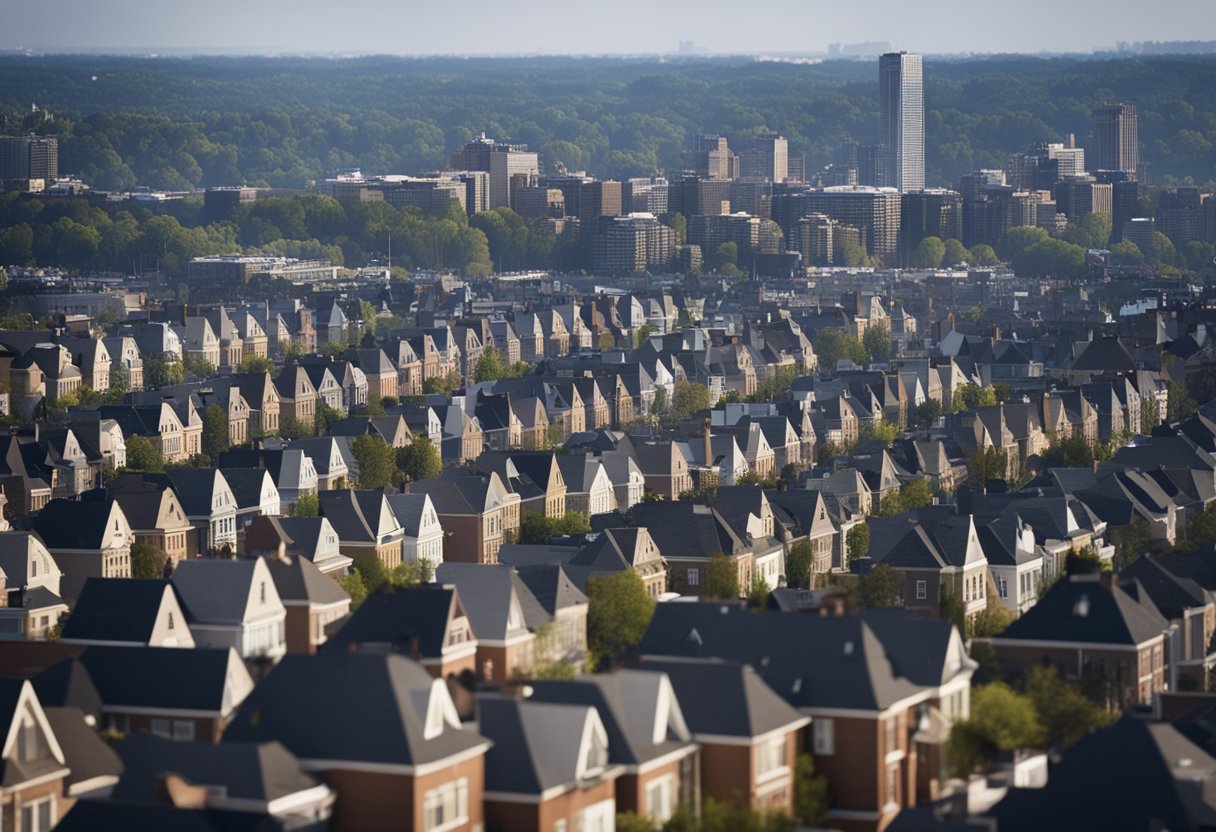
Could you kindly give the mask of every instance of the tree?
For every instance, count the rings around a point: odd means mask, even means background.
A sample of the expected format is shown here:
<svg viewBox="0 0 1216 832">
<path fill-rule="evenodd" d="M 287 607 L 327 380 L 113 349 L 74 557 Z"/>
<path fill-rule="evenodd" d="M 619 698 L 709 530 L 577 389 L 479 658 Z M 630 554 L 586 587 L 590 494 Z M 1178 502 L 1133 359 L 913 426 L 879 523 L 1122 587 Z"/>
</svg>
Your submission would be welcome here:
<svg viewBox="0 0 1216 832">
<path fill-rule="evenodd" d="M 804 826 L 820 828 L 826 827 L 831 801 L 828 781 L 824 776 L 815 774 L 813 759 L 809 754 L 801 754 L 796 758 L 794 777 L 794 813 Z"/>
<path fill-rule="evenodd" d="M 935 399 L 928 399 L 917 407 L 916 414 L 918 421 L 927 428 L 931 427 L 942 414 L 943 411 L 941 402 Z"/>
<path fill-rule="evenodd" d="M 182 360 L 182 365 L 184 376 L 187 381 L 196 381 L 209 379 L 217 376 L 217 369 L 205 359 L 199 356 L 192 356 L 188 355 Z"/>
<path fill-rule="evenodd" d="M 846 536 L 846 556 L 849 561 L 868 555 L 870 543 L 870 526 L 865 523 L 859 523 L 850 528 Z"/>
<path fill-rule="evenodd" d="M 1105 248 L 1111 236 L 1112 220 L 1110 215 L 1090 212 L 1083 215 L 1075 222 L 1070 222 L 1060 237 L 1063 240 L 1086 249 L 1098 249 Z"/>
<path fill-rule="evenodd" d="M 292 507 L 290 514 L 293 517 L 317 517 L 319 514 L 319 498 L 317 494 L 313 493 L 305 493 L 300 496 Z"/>
<path fill-rule="evenodd" d="M 337 582 L 341 588 L 350 597 L 352 611 L 358 608 L 366 599 L 369 592 L 361 573 L 357 570 L 352 570 L 346 575 L 339 577 Z"/>
<path fill-rule="evenodd" d="M 808 540 L 802 540 L 792 546 L 786 556 L 786 582 L 789 587 L 800 589 L 809 589 L 813 562 L 813 552 L 811 544 Z"/>
<path fill-rule="evenodd" d="M 126 438 L 126 443 L 127 468 L 134 471 L 149 472 L 163 472 L 165 468 L 165 461 L 163 457 L 151 441 L 142 436 L 135 434 Z"/>
<path fill-rule="evenodd" d="M 997 403 L 1002 403 L 1007 401 L 1012 397 L 1013 393 L 1011 385 L 1006 382 L 998 382 L 992 385 L 992 393 Z"/>
<path fill-rule="evenodd" d="M 410 444 L 396 451 L 397 466 L 407 481 L 413 482 L 437 478 L 442 470 L 442 459 L 428 436 L 420 434 L 414 436 Z"/>
<path fill-rule="evenodd" d="M 678 423 L 690 418 L 699 412 L 706 410 L 711 406 L 708 388 L 700 383 L 681 380 L 674 383 L 670 411 L 668 417 L 670 422 Z"/>
<path fill-rule="evenodd" d="M 561 518 L 549 518 L 539 512 L 527 511 L 522 514 L 518 541 L 523 544 L 545 544 L 553 537 L 588 534 L 592 531 L 589 521 L 583 514 L 573 511 L 568 512 Z"/>
<path fill-rule="evenodd" d="M 318 401 L 314 418 L 314 425 L 315 433 L 320 436 L 327 435 L 334 424 L 339 421 L 347 417 L 339 410 L 330 406 L 322 401 Z"/>
<path fill-rule="evenodd" d="M 1150 396 L 1144 396 L 1141 401 L 1139 432 L 1144 435 L 1151 435 L 1152 431 L 1160 422 L 1160 417 L 1158 405 L 1156 399 Z"/>
<path fill-rule="evenodd" d="M 638 645 L 650 623 L 655 603 L 648 593 L 640 575 L 633 568 L 612 574 L 592 577 L 587 579 L 588 595 L 587 634 L 591 665 L 595 667 L 620 656 Z"/>
<path fill-rule="evenodd" d="M 367 300 L 360 298 L 359 302 L 360 316 L 368 333 L 374 337 L 377 329 L 377 312 L 374 306 Z"/>
<path fill-rule="evenodd" d="M 737 567 L 733 559 L 719 552 L 710 558 L 706 572 L 705 586 L 703 597 L 708 600 L 729 600 L 738 599 L 742 593 L 739 580 Z"/>
<path fill-rule="evenodd" d="M 859 433 L 862 439 L 879 441 L 889 447 L 899 436 L 899 430 L 896 425 L 884 419 L 862 423 Z"/>
<path fill-rule="evenodd" d="M 355 438 L 350 444 L 351 452 L 358 466 L 358 483 L 361 488 L 370 489 L 388 488 L 397 472 L 396 459 L 396 451 L 378 436 L 364 434 Z"/>
<path fill-rule="evenodd" d="M 1085 259 L 1086 249 L 1059 239 L 1048 239 L 1038 242 L 1014 256 L 1012 262 L 1015 273 L 1018 277 L 1074 277 L 1082 275 Z"/>
<path fill-rule="evenodd" d="M 941 265 L 947 268 L 952 268 L 967 264 L 971 258 L 970 252 L 963 245 L 958 239 L 950 238 L 944 242 L 944 254 Z"/>
<path fill-rule="evenodd" d="M 994 682 L 976 690 L 972 697 L 970 718 L 954 723 L 947 744 L 947 758 L 955 775 L 964 778 L 977 769 L 990 763 L 999 753 L 1037 747 L 1044 741 L 1045 733 L 1034 705 L 1030 698 L 1015 691 L 1003 683 Z"/>
<path fill-rule="evenodd" d="M 997 404 L 995 389 L 988 387 L 982 387 L 977 384 L 968 382 L 955 389 L 952 399 L 952 410 L 957 413 L 965 412 L 982 407 L 993 406 Z"/>
<path fill-rule="evenodd" d="M 834 372 L 840 360 L 849 360 L 856 364 L 864 364 L 868 352 L 860 339 L 853 335 L 838 329 L 826 327 L 817 332 L 813 341 L 813 348 L 821 368 L 830 372 Z"/>
<path fill-rule="evenodd" d="M 1085 696 L 1076 684 L 1064 679 L 1055 665 L 1041 665 L 1030 668 L 1025 677 L 1025 692 L 1033 705 L 1044 730 L 1044 738 L 1048 747 L 1059 750 L 1068 748 L 1084 736 L 1109 724 L 1114 716 Z"/>
<path fill-rule="evenodd" d="M 228 414 L 219 405 L 212 403 L 205 408 L 202 415 L 202 429 L 201 440 L 202 452 L 206 454 L 213 459 L 218 459 L 220 453 L 228 450 L 230 446 Z"/>
<path fill-rule="evenodd" d="M 901 595 L 902 579 L 901 573 L 886 563 L 878 563 L 866 575 L 862 576 L 859 582 L 859 603 L 865 607 L 884 607 L 897 606 Z"/>
<path fill-rule="evenodd" d="M 310 437 L 315 435 L 315 425 L 299 419 L 289 417 L 280 419 L 279 435 L 285 439 L 296 439 Z"/>
<path fill-rule="evenodd" d="M 1144 254 L 1136 244 L 1129 240 L 1123 240 L 1110 247 L 1110 259 L 1115 266 L 1133 267 L 1142 265 L 1145 259 Z"/>
<path fill-rule="evenodd" d="M 648 342 L 649 338 L 658 330 L 653 326 L 648 324 L 644 324 L 635 332 L 634 341 L 634 345 L 635 349 L 639 349 Z"/>
<path fill-rule="evenodd" d="M 1083 436 L 1075 435 L 1058 441 L 1050 446 L 1044 456 L 1044 463 L 1049 467 L 1091 467 L 1093 460 L 1093 449 L 1090 444 Z"/>
<path fill-rule="evenodd" d="M 474 378 L 477 383 L 492 381 L 503 378 L 505 368 L 499 351 L 494 345 L 485 346 L 475 365 L 474 372 Z"/>
<path fill-rule="evenodd" d="M 239 373 L 260 373 L 272 372 L 274 369 L 274 364 L 269 358 L 252 354 L 248 354 L 243 356 L 239 366 Z"/>
<path fill-rule="evenodd" d="M 1168 384 L 1168 421 L 1173 422 L 1190 418 L 1197 412 L 1198 406 L 1184 383 L 1173 379 Z"/>
<path fill-rule="evenodd" d="M 971 620 L 969 628 L 969 636 L 977 638 L 988 638 L 998 635 L 1006 629 L 1015 619 L 1015 614 L 994 596 L 990 595 L 985 609 L 981 611 Z"/>
<path fill-rule="evenodd" d="M 748 606 L 755 610 L 763 609 L 766 604 L 771 588 L 764 576 L 757 571 L 753 573 L 753 577 L 751 586 L 748 592 Z"/>
<path fill-rule="evenodd" d="M 452 371 L 443 376 L 438 376 L 424 381 L 423 386 L 423 390 L 424 394 L 439 394 L 448 395 L 454 390 L 461 386 L 461 379 L 460 374 L 455 371 Z"/>
<path fill-rule="evenodd" d="M 158 580 L 164 578 L 165 572 L 166 555 L 146 541 L 138 540 L 131 544 L 130 556 L 131 560 L 131 577 L 135 579 L 143 579 Z"/>
<path fill-rule="evenodd" d="M 864 348 L 873 361 L 884 361 L 890 358 L 892 351 L 892 344 L 889 330 L 884 326 L 871 326 L 866 329 L 862 340 Z"/>
<path fill-rule="evenodd" d="M 933 505 L 934 496 L 928 478 L 922 478 L 908 481 L 901 486 L 899 492 L 901 502 L 905 511 L 913 510 Z"/>
<path fill-rule="evenodd" d="M 1005 450 L 995 447 L 977 449 L 967 454 L 967 467 L 972 480 L 985 494 L 989 482 L 993 480 L 1005 479 L 1007 475 L 1008 456 Z"/>
<path fill-rule="evenodd" d="M 988 268 L 993 267 L 999 264 L 999 259 L 993 248 L 989 245 L 980 243 L 973 246 L 970 250 L 969 262 L 980 268 Z"/>
<path fill-rule="evenodd" d="M 151 389 L 183 383 L 185 379 L 183 364 L 162 354 L 154 354 L 144 358 L 144 375 L 146 386 Z"/>
<path fill-rule="evenodd" d="M 939 267 L 945 254 L 945 246 L 942 240 L 935 236 L 929 236 L 921 240 L 911 256 L 909 265 L 913 268 L 930 269 L 935 269 Z"/>
<path fill-rule="evenodd" d="M 1112 541 L 1115 548 L 1113 559 L 1113 565 L 1115 569 L 1122 569 L 1129 565 L 1147 551 L 1151 543 L 1152 537 L 1152 529 L 1148 521 L 1137 515 L 1130 524 L 1117 528 L 1112 535 Z"/>
</svg>

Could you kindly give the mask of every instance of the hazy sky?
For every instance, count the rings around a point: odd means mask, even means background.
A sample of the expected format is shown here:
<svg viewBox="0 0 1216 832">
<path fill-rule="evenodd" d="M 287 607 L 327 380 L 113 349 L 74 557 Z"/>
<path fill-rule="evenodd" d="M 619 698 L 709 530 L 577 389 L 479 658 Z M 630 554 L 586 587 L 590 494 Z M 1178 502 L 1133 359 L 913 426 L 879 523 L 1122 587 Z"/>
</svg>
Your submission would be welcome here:
<svg viewBox="0 0 1216 832">
<path fill-rule="evenodd" d="M 0 46 L 65 51 L 377 52 L 402 54 L 469 53 L 671 53 L 683 39 L 712 52 L 819 52 L 833 42 L 889 41 L 898 49 L 935 53 L 1077 51 L 1113 47 L 1117 41 L 1172 40 L 1216 37 L 1216 11 L 1211 0 L 1103 0 L 1099 3 L 1062 0 L 743 0 L 451 0 L 396 0 L 0 0 Z"/>
</svg>

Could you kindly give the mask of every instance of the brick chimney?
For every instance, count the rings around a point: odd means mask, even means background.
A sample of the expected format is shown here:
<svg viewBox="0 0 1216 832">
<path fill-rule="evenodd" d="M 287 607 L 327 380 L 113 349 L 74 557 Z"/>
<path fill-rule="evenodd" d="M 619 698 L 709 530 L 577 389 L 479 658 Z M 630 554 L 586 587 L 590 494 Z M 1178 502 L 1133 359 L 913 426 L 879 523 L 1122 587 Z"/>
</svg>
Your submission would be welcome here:
<svg viewBox="0 0 1216 832">
<path fill-rule="evenodd" d="M 704 421 L 703 440 L 704 448 L 704 463 L 707 467 L 711 465 L 713 460 L 711 440 L 710 419 L 706 418 Z"/>
</svg>

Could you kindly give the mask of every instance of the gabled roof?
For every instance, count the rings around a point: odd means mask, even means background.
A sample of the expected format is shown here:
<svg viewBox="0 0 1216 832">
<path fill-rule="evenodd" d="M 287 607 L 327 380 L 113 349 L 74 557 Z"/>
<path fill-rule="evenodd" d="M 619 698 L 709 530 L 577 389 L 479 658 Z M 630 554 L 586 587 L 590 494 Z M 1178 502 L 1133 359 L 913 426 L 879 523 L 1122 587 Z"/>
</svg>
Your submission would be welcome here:
<svg viewBox="0 0 1216 832">
<path fill-rule="evenodd" d="M 1013 640 L 1056 641 L 1076 643 L 1138 645 L 1161 635 L 1169 625 L 1141 588 L 1133 585 L 1135 597 L 1119 586 L 1105 587 L 1097 580 L 1098 576 L 1084 575 L 1057 582 L 1034 605 L 993 640 L 995 644 Z"/>
<path fill-rule="evenodd" d="M 122 512 L 113 499 L 101 501 L 82 501 L 62 499 L 53 499 L 33 518 L 32 527 L 39 535 L 48 549 L 100 550 L 108 530 L 108 524 L 115 511 Z"/>
<path fill-rule="evenodd" d="M 275 557 L 264 558 L 280 598 L 285 603 L 304 602 L 312 606 L 324 606 L 340 604 L 350 601 L 350 597 L 335 580 L 320 571 L 312 561 L 305 557 L 296 557 L 288 556 L 286 560 Z"/>
<path fill-rule="evenodd" d="M 667 661 L 652 659 L 643 663 L 643 669 L 665 673 L 671 681 L 685 721 L 693 736 L 753 738 L 781 730 L 796 730 L 808 721 L 775 692 L 750 665 L 715 659 L 703 661 Z"/>
<path fill-rule="evenodd" d="M 561 564 L 548 564 L 522 567 L 517 569 L 519 577 L 538 602 L 550 616 L 555 616 L 560 610 L 580 605 L 588 604 L 589 599 L 571 579 Z"/>
<path fill-rule="evenodd" d="M 536 629 L 550 622 L 551 618 L 517 574 L 514 568 L 505 564 L 475 564 L 446 562 L 440 564 L 436 572 L 436 579 L 441 583 L 454 585 L 460 593 L 473 629 L 479 640 L 502 641 L 513 635 L 510 618 L 512 602 L 517 602 L 524 619 L 519 625 L 528 629 Z"/>
<path fill-rule="evenodd" d="M 91 781 L 112 782 L 122 774 L 124 766 L 119 756 L 108 743 L 102 740 L 95 728 L 86 722 L 86 714 L 79 709 L 72 707 L 43 708 L 51 730 L 64 755 L 65 762 L 70 772 L 64 784 L 69 790 L 78 785 Z"/>
<path fill-rule="evenodd" d="M 433 679 L 421 665 L 399 655 L 326 651 L 316 655 L 287 655 L 248 697 L 225 734 L 224 741 L 279 741 L 301 760 L 345 761 L 384 766 L 419 766 L 442 761 L 487 745 L 483 737 L 461 727 L 443 681 Z"/>
<path fill-rule="evenodd" d="M 244 674 L 244 683 L 253 684 L 232 649 L 127 647 L 91 646 L 81 654 L 79 661 L 87 671 L 103 702 L 109 707 L 158 708 L 225 713 L 239 703 L 239 697 L 229 700 L 228 681 L 230 668 Z"/>
<path fill-rule="evenodd" d="M 1143 555 L 1119 573 L 1118 578 L 1120 582 L 1131 580 L 1137 581 L 1160 612 L 1169 619 L 1180 619 L 1186 610 L 1205 607 L 1213 601 L 1210 595 L 1194 580 L 1174 574 L 1158 560 Z"/>
<path fill-rule="evenodd" d="M 80 640 L 107 642 L 127 642 L 146 645 L 150 640 L 167 591 L 172 594 L 172 588 L 164 580 L 138 580 L 126 578 L 107 578 L 91 577 L 86 579 L 72 612 L 67 618 L 62 631 L 62 638 L 67 641 Z"/>
<path fill-rule="evenodd" d="M 217 559 L 182 560 L 173 571 L 171 581 L 191 622 L 238 624 L 244 620 L 260 567 L 264 576 L 265 565 L 260 558 L 243 558 L 235 560 Z"/>
<path fill-rule="evenodd" d="M 748 545 L 738 537 L 729 524 L 714 508 L 685 502 L 664 502 L 639 503 L 630 509 L 630 515 L 639 526 L 645 526 L 665 557 L 691 557 L 708 559 L 717 554 L 735 555 L 748 552 Z"/>
<path fill-rule="evenodd" d="M 388 645 L 392 650 L 408 655 L 416 646 L 418 659 L 439 658 L 442 654 L 451 620 L 466 615 L 457 590 L 449 585 L 426 584 L 414 588 L 373 592 L 352 614 L 339 631 L 328 639 L 322 651 L 346 651 L 362 645 Z"/>
</svg>

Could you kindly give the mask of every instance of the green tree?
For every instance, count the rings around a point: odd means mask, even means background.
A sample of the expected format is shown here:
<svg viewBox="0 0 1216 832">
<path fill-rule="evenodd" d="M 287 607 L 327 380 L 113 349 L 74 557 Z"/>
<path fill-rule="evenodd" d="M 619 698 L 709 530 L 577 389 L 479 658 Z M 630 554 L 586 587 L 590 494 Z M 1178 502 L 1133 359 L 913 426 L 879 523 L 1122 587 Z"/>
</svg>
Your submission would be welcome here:
<svg viewBox="0 0 1216 832">
<path fill-rule="evenodd" d="M 220 453 L 228 450 L 230 446 L 230 437 L 228 416 L 224 409 L 213 403 L 205 408 L 202 415 L 202 428 L 201 443 L 203 452 L 214 460 L 218 458 Z"/>
<path fill-rule="evenodd" d="M 366 599 L 369 593 L 361 572 L 357 570 L 352 570 L 346 575 L 339 577 L 337 582 L 342 589 L 351 599 L 351 607 L 352 611 L 358 608 Z"/>
<path fill-rule="evenodd" d="M 850 528 L 846 536 L 846 556 L 849 561 L 866 556 L 869 550 L 870 542 L 870 526 L 866 523 L 859 523 Z"/>
<path fill-rule="evenodd" d="M 1060 236 L 1062 240 L 1087 249 L 1098 249 L 1105 248 L 1111 236 L 1112 220 L 1110 215 L 1099 213 L 1088 213 L 1083 215 L 1075 222 L 1071 222 Z"/>
<path fill-rule="evenodd" d="M 859 432 L 862 439 L 879 441 L 889 447 L 899 436 L 899 429 L 895 424 L 883 419 L 873 421 L 867 421 L 862 424 Z"/>
<path fill-rule="evenodd" d="M 808 540 L 801 540 L 790 548 L 786 556 L 786 582 L 791 588 L 810 589 L 811 570 L 813 563 L 813 552 L 811 544 Z"/>
<path fill-rule="evenodd" d="M 315 493 L 306 493 L 301 495 L 291 509 L 290 516 L 295 517 L 315 517 L 319 516 L 319 496 Z"/>
<path fill-rule="evenodd" d="M 1015 274 L 1019 277 L 1077 277 L 1083 274 L 1086 251 L 1083 247 L 1058 239 L 1047 239 L 1034 244 L 1013 257 L 1012 262 Z"/>
<path fill-rule="evenodd" d="M 940 401 L 933 399 L 928 399 L 917 407 L 916 414 L 918 421 L 927 428 L 931 427 L 942 414 L 943 410 Z"/>
<path fill-rule="evenodd" d="M 164 575 L 166 559 L 164 554 L 146 541 L 138 540 L 131 544 L 130 556 L 131 560 L 131 577 L 135 579 L 162 579 Z"/>
<path fill-rule="evenodd" d="M 988 268 L 993 267 L 999 264 L 999 259 L 996 253 L 992 247 L 983 243 L 972 246 L 970 250 L 969 262 L 980 268 Z"/>
<path fill-rule="evenodd" d="M 439 376 L 428 379 L 423 383 L 423 392 L 426 394 L 439 394 L 448 395 L 461 386 L 462 381 L 459 372 L 453 371 L 443 376 Z"/>
<path fill-rule="evenodd" d="M 892 351 L 892 343 L 889 330 L 883 326 L 873 326 L 866 329 L 862 340 L 864 348 L 873 361 L 885 361 L 891 357 Z"/>
<path fill-rule="evenodd" d="M 1025 683 L 1026 694 L 1032 703 L 1044 730 L 1044 738 L 1048 747 L 1059 750 L 1068 748 L 1084 736 L 1109 724 L 1114 717 L 1102 707 L 1085 697 L 1076 684 L 1064 679 L 1055 665 L 1040 665 L 1031 668 L 1026 674 Z"/>
<path fill-rule="evenodd" d="M 181 365 L 183 370 L 186 381 L 196 381 L 209 379 L 214 377 L 218 374 L 216 368 L 203 358 L 195 356 L 186 356 L 183 360 Z"/>
<path fill-rule="evenodd" d="M 703 384 L 681 380 L 674 383 L 670 410 L 668 416 L 670 422 L 677 423 L 690 419 L 697 413 L 709 409 L 710 405 L 708 388 Z"/>
<path fill-rule="evenodd" d="M 977 384 L 968 382 L 955 389 L 952 398 L 952 410 L 957 413 L 965 412 L 982 407 L 993 406 L 997 404 L 995 389 L 988 387 L 982 387 Z"/>
<path fill-rule="evenodd" d="M 1123 240 L 1110 247 L 1110 254 L 1111 260 L 1115 266 L 1134 267 L 1144 264 L 1145 257 L 1143 253 L 1135 243 L 1129 240 Z"/>
<path fill-rule="evenodd" d="M 127 463 L 126 468 L 134 471 L 149 472 L 163 472 L 165 468 L 165 460 L 152 442 L 145 437 L 135 434 L 125 439 Z"/>
<path fill-rule="evenodd" d="M 358 482 L 360 487 L 366 489 L 376 489 L 385 488 L 392 484 L 394 476 L 397 472 L 396 459 L 396 451 L 378 436 L 364 434 L 355 438 L 350 444 L 351 452 L 358 466 Z"/>
<path fill-rule="evenodd" d="M 151 389 L 183 383 L 185 379 L 183 364 L 179 361 L 171 360 L 162 354 L 154 354 L 144 358 L 144 377 L 146 386 Z"/>
<path fill-rule="evenodd" d="M 1006 629 L 1015 619 L 1015 614 L 995 597 L 990 595 L 985 609 L 981 611 L 971 620 L 968 635 L 977 638 L 988 638 L 998 635 Z"/>
<path fill-rule="evenodd" d="M 950 238 L 944 242 L 944 254 L 941 265 L 948 268 L 952 268 L 965 265 L 972 261 L 972 255 L 963 245 L 958 239 Z"/>
<path fill-rule="evenodd" d="M 592 666 L 596 667 L 636 647 L 644 635 L 652 617 L 655 603 L 648 593 L 641 577 L 636 571 L 630 569 L 607 575 L 590 577 L 587 581 L 588 594 L 587 637 Z"/>
<path fill-rule="evenodd" d="M 720 553 L 711 557 L 705 571 L 706 575 L 703 596 L 706 600 L 725 600 L 738 599 L 742 593 L 739 580 L 737 567 L 733 559 L 724 554 Z"/>
<path fill-rule="evenodd" d="M 939 267 L 945 254 L 945 246 L 942 240 L 935 236 L 929 236 L 921 240 L 917 247 L 912 253 L 909 264 L 912 268 L 929 269 L 935 269 Z"/>
<path fill-rule="evenodd" d="M 315 435 L 316 429 L 315 425 L 302 420 L 288 417 L 280 419 L 279 435 L 285 439 L 296 439 L 310 437 Z"/>
<path fill-rule="evenodd" d="M 905 511 L 927 507 L 933 505 L 934 495 L 928 479 L 922 477 L 905 483 L 900 488 L 900 498 Z"/>
<path fill-rule="evenodd" d="M 834 372 L 839 360 L 846 359 L 856 364 L 863 364 L 868 353 L 863 343 L 855 336 L 838 329 L 824 327 L 817 332 L 813 340 L 813 347 L 820 367 L 829 372 Z"/>
<path fill-rule="evenodd" d="M 1045 733 L 1034 704 L 1029 697 L 1018 693 L 1003 683 L 996 682 L 977 689 L 972 696 L 970 718 L 954 723 L 947 744 L 947 758 L 955 775 L 964 778 L 977 769 L 990 763 L 1002 752 L 1039 747 L 1045 739 Z"/>
<path fill-rule="evenodd" d="M 589 534 L 592 529 L 587 518 L 579 512 L 569 511 L 561 518 L 549 518 L 539 512 L 527 511 L 522 514 L 519 535 L 519 542 L 525 544 L 542 544 L 557 536 Z"/>
<path fill-rule="evenodd" d="M 1004 480 L 1007 475 L 1008 456 L 1005 450 L 994 447 L 977 449 L 967 454 L 967 467 L 972 480 L 985 494 L 989 482 L 993 480 Z"/>
<path fill-rule="evenodd" d="M 428 436 L 422 434 L 414 435 L 412 442 L 403 448 L 396 450 L 397 466 L 407 481 L 413 482 L 437 478 L 442 471 L 442 458 Z"/>
<path fill-rule="evenodd" d="M 827 778 L 815 774 L 813 759 L 809 754 L 801 754 L 796 758 L 794 777 L 794 814 L 803 825 L 809 827 L 822 828 L 827 826 L 827 817 L 832 802 Z"/>
<path fill-rule="evenodd" d="M 1197 412 L 1198 406 L 1184 383 L 1173 379 L 1168 384 L 1168 421 L 1173 422 L 1188 419 Z"/>
<path fill-rule="evenodd" d="M 901 573 L 886 563 L 878 563 L 866 575 L 862 576 L 859 582 L 859 603 L 865 607 L 888 607 L 897 605 L 901 595 L 902 579 Z"/>
<path fill-rule="evenodd" d="M 657 330 L 654 326 L 648 324 L 644 324 L 635 332 L 634 339 L 634 346 L 636 350 L 641 348 Z"/>
<path fill-rule="evenodd" d="M 366 331 L 374 337 L 377 331 L 377 325 L 378 321 L 376 308 L 368 301 L 361 298 L 359 302 L 360 315 Z"/>
<path fill-rule="evenodd" d="M 330 406 L 322 401 L 318 401 L 314 418 L 314 428 L 316 435 L 322 436 L 327 435 L 334 424 L 340 421 L 347 417 L 339 410 Z"/>
<path fill-rule="evenodd" d="M 269 358 L 252 354 L 248 354 L 243 356 L 239 366 L 239 373 L 265 373 L 274 371 L 274 364 Z"/>
<path fill-rule="evenodd" d="M 992 385 L 992 392 L 996 402 L 1001 403 L 1008 401 L 1012 398 L 1013 393 L 1011 385 L 1006 382 L 998 382 Z"/>
<path fill-rule="evenodd" d="M 1139 432 L 1144 435 L 1151 435 L 1153 429 L 1157 427 L 1160 422 L 1158 403 L 1154 397 L 1146 396 L 1141 399 Z"/>
<path fill-rule="evenodd" d="M 1122 569 L 1128 566 L 1143 554 L 1147 552 L 1152 542 L 1152 529 L 1147 520 L 1137 515 L 1130 524 L 1116 528 L 1111 536 L 1115 551 L 1113 558 L 1113 565 L 1115 569 Z"/>
</svg>

